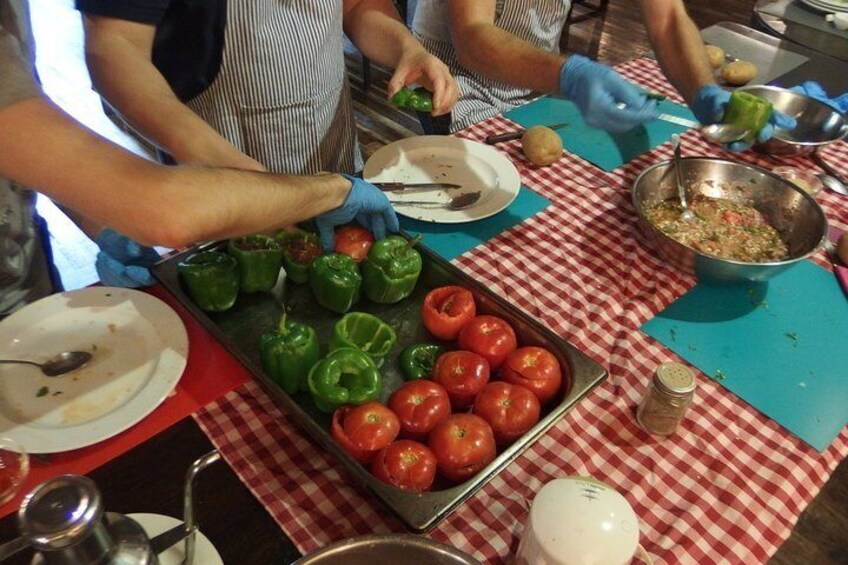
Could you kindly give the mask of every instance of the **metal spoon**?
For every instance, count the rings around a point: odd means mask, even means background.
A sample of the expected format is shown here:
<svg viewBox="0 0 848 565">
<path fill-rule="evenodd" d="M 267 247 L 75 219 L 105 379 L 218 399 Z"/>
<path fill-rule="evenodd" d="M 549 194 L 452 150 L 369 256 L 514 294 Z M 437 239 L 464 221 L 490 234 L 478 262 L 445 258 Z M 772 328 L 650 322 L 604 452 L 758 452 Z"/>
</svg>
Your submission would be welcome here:
<svg viewBox="0 0 848 565">
<path fill-rule="evenodd" d="M 822 173 L 816 175 L 822 182 L 825 187 L 832 192 L 838 193 L 843 195 L 848 196 L 848 187 L 835 177 Z"/>
<path fill-rule="evenodd" d="M 66 351 L 43 363 L 38 363 L 26 360 L 14 360 L 0 359 L 0 364 L 27 364 L 39 367 L 44 375 L 51 377 L 62 375 L 75 370 L 85 365 L 92 357 L 91 353 L 83 351 Z"/>
<path fill-rule="evenodd" d="M 706 125 L 700 129 L 701 134 L 710 141 L 721 144 L 724 144 L 742 140 L 750 136 L 751 132 L 750 130 L 737 125 L 720 123 Z"/>
<path fill-rule="evenodd" d="M 452 198 L 447 202 L 442 203 L 433 201 L 395 200 L 391 201 L 394 206 L 407 206 L 434 209 L 439 209 L 443 208 L 454 211 L 468 208 L 476 204 L 480 199 L 482 192 L 477 190 L 476 192 L 470 192 L 459 195 Z"/>
<path fill-rule="evenodd" d="M 693 219 L 694 215 L 689 208 L 687 203 L 685 187 L 683 181 L 681 171 L 681 151 L 680 136 L 677 134 L 673 134 L 671 139 L 674 149 L 674 167 L 675 177 L 679 195 L 682 210 L 681 217 L 685 222 Z"/>
</svg>

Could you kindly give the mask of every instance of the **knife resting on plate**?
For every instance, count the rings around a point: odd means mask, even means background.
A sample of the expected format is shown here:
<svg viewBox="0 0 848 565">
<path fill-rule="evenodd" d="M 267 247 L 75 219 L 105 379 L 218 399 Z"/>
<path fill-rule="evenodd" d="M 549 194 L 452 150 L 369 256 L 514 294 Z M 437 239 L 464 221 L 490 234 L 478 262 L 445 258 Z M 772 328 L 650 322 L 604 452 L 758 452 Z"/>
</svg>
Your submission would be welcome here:
<svg viewBox="0 0 848 565">
<path fill-rule="evenodd" d="M 449 190 L 461 188 L 462 186 L 457 184 L 432 182 L 430 183 L 414 183 L 392 182 L 375 182 L 374 185 L 381 190 L 385 192 L 394 192 L 411 193 L 432 191 L 441 190 Z"/>
</svg>

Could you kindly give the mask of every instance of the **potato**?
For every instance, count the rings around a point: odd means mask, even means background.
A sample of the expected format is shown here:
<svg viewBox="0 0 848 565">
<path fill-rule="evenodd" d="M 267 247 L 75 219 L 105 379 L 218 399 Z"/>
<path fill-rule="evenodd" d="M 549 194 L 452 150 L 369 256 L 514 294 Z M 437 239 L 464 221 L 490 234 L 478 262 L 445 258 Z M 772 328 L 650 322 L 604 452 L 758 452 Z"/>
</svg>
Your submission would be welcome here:
<svg viewBox="0 0 848 565">
<path fill-rule="evenodd" d="M 848 266 L 848 233 L 843 233 L 837 241 L 836 252 L 838 258 L 843 265 Z"/>
<path fill-rule="evenodd" d="M 725 51 L 720 47 L 712 45 L 706 45 L 706 50 L 708 58 L 710 64 L 713 69 L 717 69 L 723 66 L 725 62 Z"/>
<path fill-rule="evenodd" d="M 755 78 L 758 73 L 756 65 L 747 61 L 739 60 L 730 63 L 723 68 L 721 75 L 723 80 L 728 84 L 735 86 L 741 86 L 746 84 Z"/>
<path fill-rule="evenodd" d="M 545 166 L 552 164 L 560 158 L 563 152 L 562 140 L 554 130 L 544 126 L 532 126 L 526 130 L 521 139 L 523 152 L 528 160 L 536 165 Z"/>
</svg>

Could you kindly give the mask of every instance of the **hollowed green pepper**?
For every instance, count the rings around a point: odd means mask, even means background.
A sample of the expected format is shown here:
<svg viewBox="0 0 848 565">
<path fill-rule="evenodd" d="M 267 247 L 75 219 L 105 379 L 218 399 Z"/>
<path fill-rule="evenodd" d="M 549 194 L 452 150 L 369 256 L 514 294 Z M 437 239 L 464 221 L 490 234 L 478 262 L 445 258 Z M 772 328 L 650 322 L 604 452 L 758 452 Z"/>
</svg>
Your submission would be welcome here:
<svg viewBox="0 0 848 565">
<path fill-rule="evenodd" d="M 197 306 L 206 311 L 215 312 L 227 311 L 235 302 L 238 294 L 239 286 L 238 264 L 234 257 L 221 252 L 207 251 L 194 254 L 178 264 L 177 270 L 192 299 Z"/>
<path fill-rule="evenodd" d="M 352 258 L 343 254 L 330 253 L 316 257 L 313 261 L 309 273 L 309 281 L 313 294 L 320 305 L 332 311 L 339 313 L 345 313 L 359 300 L 362 281 L 358 266 Z"/>
<path fill-rule="evenodd" d="M 747 141 L 753 141 L 758 133 L 767 123 L 772 116 L 773 108 L 772 104 L 766 100 L 744 91 L 735 90 L 731 95 L 726 107 L 722 120 L 725 123 L 736 125 L 750 131 L 746 137 Z"/>
<path fill-rule="evenodd" d="M 300 390 L 307 390 L 306 381 L 310 369 L 320 359 L 319 343 L 318 336 L 313 328 L 305 324 L 295 322 L 283 314 L 275 333 L 267 333 L 262 335 L 260 339 L 260 354 L 263 370 L 273 380 L 288 394 L 293 394 Z"/>
<path fill-rule="evenodd" d="M 288 278 L 294 282 L 300 284 L 307 283 L 309 278 L 309 269 L 314 258 L 323 253 L 318 235 L 307 231 L 282 231 L 275 235 L 276 241 L 280 244 L 283 255 L 283 264 Z"/>
<path fill-rule="evenodd" d="M 420 254 L 412 247 L 417 240 L 409 241 L 399 236 L 390 236 L 373 244 L 366 259 L 362 265 L 363 287 L 368 298 L 374 302 L 386 304 L 398 302 L 412 294 L 422 269 L 422 260 Z"/>
<path fill-rule="evenodd" d="M 428 378 L 431 374 L 438 358 L 440 356 L 448 350 L 440 346 L 428 343 L 420 343 L 408 346 L 402 351 L 399 357 L 399 364 L 402 372 L 406 380 L 414 380 Z"/>
<path fill-rule="evenodd" d="M 328 356 L 314 365 L 308 375 L 308 387 L 316 406 L 323 412 L 330 413 L 340 406 L 347 404 L 359 405 L 378 399 L 382 386 L 382 377 L 377 367 L 368 355 L 357 349 L 351 348 L 342 348 L 331 352 Z"/>
<path fill-rule="evenodd" d="M 403 109 L 409 109 L 424 112 L 431 112 L 433 109 L 432 97 L 431 93 L 422 87 L 419 87 L 413 90 L 403 86 L 391 99 L 391 103 L 397 107 Z"/>
<path fill-rule="evenodd" d="M 330 349 L 334 350 L 342 348 L 353 348 L 358 349 L 369 355 L 378 367 L 382 364 L 384 357 L 390 352 L 397 339 L 394 329 L 374 315 L 360 312 L 352 312 L 343 316 L 335 325 L 330 340 Z"/>
<path fill-rule="evenodd" d="M 277 281 L 282 263 L 282 252 L 278 243 L 273 238 L 260 234 L 230 239 L 228 245 L 228 253 L 235 258 L 239 266 L 239 284 L 241 292 L 250 293 L 269 290 L 273 288 Z"/>
</svg>

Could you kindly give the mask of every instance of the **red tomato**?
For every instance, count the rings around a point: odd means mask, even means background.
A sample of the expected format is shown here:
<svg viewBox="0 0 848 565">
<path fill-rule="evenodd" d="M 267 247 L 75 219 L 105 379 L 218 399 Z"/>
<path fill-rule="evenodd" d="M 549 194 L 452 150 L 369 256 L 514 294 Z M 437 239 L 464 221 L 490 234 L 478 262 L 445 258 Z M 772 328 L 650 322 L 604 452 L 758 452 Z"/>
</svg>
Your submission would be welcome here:
<svg viewBox="0 0 848 565">
<path fill-rule="evenodd" d="M 558 394 L 562 381 L 562 375 L 560 365 L 556 357 L 545 348 L 529 346 L 518 349 L 506 357 L 501 377 L 503 381 L 523 386 L 533 392 L 538 398 L 540 403 L 544 404 Z"/>
<path fill-rule="evenodd" d="M 362 262 L 366 257 L 375 239 L 371 232 L 364 228 L 356 226 L 344 226 L 336 231 L 335 236 L 335 252 L 347 255 L 351 257 L 358 263 Z"/>
<path fill-rule="evenodd" d="M 522 386 L 499 381 L 487 384 L 477 396 L 473 408 L 473 413 L 483 418 L 492 428 L 496 442 L 500 445 L 507 445 L 525 433 L 539 421 L 540 413 L 540 403 L 534 393 Z"/>
<path fill-rule="evenodd" d="M 470 407 L 476 396 L 489 380 L 490 370 L 487 361 L 481 356 L 469 351 L 453 351 L 442 354 L 437 360 L 433 373 L 433 380 L 443 386 L 449 396 L 451 405 L 455 411 Z"/>
<path fill-rule="evenodd" d="M 420 442 L 409 440 L 397 440 L 379 451 L 374 458 L 371 465 L 371 473 L 380 480 L 403 490 L 417 492 L 428 491 L 433 484 L 437 471 L 437 463 L 435 455 L 431 449 Z"/>
<path fill-rule="evenodd" d="M 426 295 L 422 308 L 422 319 L 427 330 L 437 338 L 445 340 L 452 340 L 456 338 L 462 327 L 476 316 L 476 307 L 472 293 L 466 289 L 458 286 L 444 286 L 432 290 Z"/>
<path fill-rule="evenodd" d="M 517 348 L 517 339 L 514 331 L 508 323 L 500 318 L 488 315 L 482 315 L 476 317 L 463 327 L 459 334 L 458 341 L 460 348 L 476 353 L 484 357 L 489 363 L 491 369 L 496 370 L 502 365 L 506 356 Z"/>
<path fill-rule="evenodd" d="M 496 455 L 496 445 L 492 430 L 482 418 L 473 414 L 463 413 L 451 415 L 436 426 L 429 435 L 428 442 L 436 457 L 439 471 L 447 478 L 457 482 L 461 482 L 471 477 L 493 460 Z"/>
<path fill-rule="evenodd" d="M 450 414 L 451 406 L 448 394 L 441 384 L 427 380 L 417 380 L 408 382 L 393 392 L 388 401 L 388 406 L 399 418 L 401 431 L 408 437 L 423 438 L 439 422 Z"/>
<path fill-rule="evenodd" d="M 391 443 L 397 437 L 400 427 L 399 419 L 388 407 L 376 402 L 370 402 L 359 406 L 346 405 L 339 408 L 334 412 L 331 427 L 331 436 L 349 453 L 358 461 L 362 463 L 370 461 L 376 452 Z"/>
</svg>

